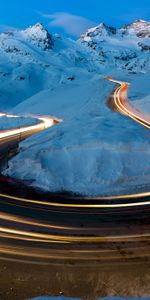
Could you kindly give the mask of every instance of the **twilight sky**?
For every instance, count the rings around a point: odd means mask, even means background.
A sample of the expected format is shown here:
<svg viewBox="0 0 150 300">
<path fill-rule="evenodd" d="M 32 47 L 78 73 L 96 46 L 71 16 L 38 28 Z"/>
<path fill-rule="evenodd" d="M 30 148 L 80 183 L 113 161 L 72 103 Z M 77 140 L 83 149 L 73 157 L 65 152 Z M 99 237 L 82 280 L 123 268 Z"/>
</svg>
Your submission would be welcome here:
<svg viewBox="0 0 150 300">
<path fill-rule="evenodd" d="M 6 31 L 15 28 L 23 28 L 41 21 L 51 32 L 64 33 L 75 38 L 87 29 L 100 23 L 101 22 L 118 27 L 126 23 L 130 23 L 136 19 L 142 19 L 150 21 L 150 0 L 86 0 L 17 0 L 0 0 L 0 31 Z"/>
</svg>

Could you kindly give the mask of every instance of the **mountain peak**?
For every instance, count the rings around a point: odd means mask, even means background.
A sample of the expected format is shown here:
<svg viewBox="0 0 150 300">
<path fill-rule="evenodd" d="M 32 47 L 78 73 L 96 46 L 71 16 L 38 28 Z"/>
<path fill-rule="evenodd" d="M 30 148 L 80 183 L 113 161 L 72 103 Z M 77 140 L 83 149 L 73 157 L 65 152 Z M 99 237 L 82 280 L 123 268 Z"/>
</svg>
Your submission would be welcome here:
<svg viewBox="0 0 150 300">
<path fill-rule="evenodd" d="M 137 19 L 132 23 L 148 23 L 148 22 L 142 19 Z"/>
<path fill-rule="evenodd" d="M 123 26 L 119 29 L 125 34 L 134 34 L 139 37 L 143 38 L 148 37 L 150 37 L 150 22 L 144 21 L 146 20 L 138 19 L 133 22 L 129 24 Z"/>
<path fill-rule="evenodd" d="M 136 26 L 138 27 L 145 26 L 143 27 L 148 26 L 150 25 L 150 22 L 140 19 L 136 19 L 135 21 L 127 25 L 127 27 L 136 27 Z"/>
<path fill-rule="evenodd" d="M 43 48 L 43 50 L 47 50 L 52 48 L 53 43 L 52 41 L 52 37 L 49 33 L 44 27 L 41 23 L 36 23 L 35 25 L 31 26 L 30 26 L 24 30 L 21 31 L 21 32 L 26 38 L 39 46 Z"/>
<path fill-rule="evenodd" d="M 44 27 L 42 23 L 38 22 L 34 25 L 30 27 L 33 27 L 43 29 L 44 29 Z"/>
<path fill-rule="evenodd" d="M 42 37 L 44 36 L 48 33 L 47 31 L 41 23 L 35 23 L 37 24 L 28 27 L 24 30 L 21 30 L 23 31 L 21 32 L 25 34 L 29 36 L 27 37 L 34 37 L 32 36 L 36 37 L 34 36 L 38 37 Z"/>
<path fill-rule="evenodd" d="M 100 39 L 105 37 L 109 35 L 116 34 L 116 29 L 114 27 L 110 27 L 105 24 L 106 23 L 101 22 L 100 24 L 95 27 L 93 27 L 89 29 L 83 34 L 81 36 L 80 40 L 83 41 L 87 41 L 85 42 L 89 41 L 94 38 L 100 38 Z"/>
</svg>

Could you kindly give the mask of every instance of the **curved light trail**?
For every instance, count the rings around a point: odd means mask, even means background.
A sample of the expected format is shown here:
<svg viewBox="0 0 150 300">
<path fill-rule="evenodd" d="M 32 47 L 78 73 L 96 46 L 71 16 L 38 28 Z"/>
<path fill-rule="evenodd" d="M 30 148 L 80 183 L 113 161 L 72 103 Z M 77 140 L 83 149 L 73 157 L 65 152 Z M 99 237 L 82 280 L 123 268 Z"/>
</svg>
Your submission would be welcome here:
<svg viewBox="0 0 150 300">
<path fill-rule="evenodd" d="M 104 200 L 104 201 L 108 200 L 127 199 L 127 195 L 118 196 L 108 197 L 100 197 L 94 198 L 86 197 L 82 199 L 81 197 L 75 197 L 69 198 L 75 201 L 74 203 L 63 203 L 65 198 L 63 199 L 62 203 L 60 202 L 43 201 L 34 199 L 27 199 L 25 198 L 2 194 L 0 194 L 0 198 L 2 198 L 16 201 L 23 204 L 25 203 L 30 204 L 36 204 L 44 206 L 60 207 L 67 208 L 81 208 L 83 209 L 88 208 L 92 209 L 99 208 L 117 208 L 145 206 L 149 206 L 150 204 L 150 200 L 144 201 L 140 201 L 129 203 L 122 203 L 102 204 L 100 203 L 92 204 L 93 199 L 94 200 Z M 77 203 L 77 200 L 89 200 L 92 202 L 89 204 L 87 204 L 84 202 L 80 204 Z M 131 199 L 135 199 L 139 198 L 137 193 L 136 195 L 132 195 Z M 142 193 L 143 197 L 145 197 L 145 193 Z"/>
<path fill-rule="evenodd" d="M 41 131 L 48 128 L 53 126 L 53 125 L 62 121 L 56 118 L 48 117 L 41 117 L 37 116 L 33 117 L 33 116 L 31 117 L 38 120 L 38 123 L 34 125 L 19 127 L 21 128 L 7 130 L 0 132 L 0 140 L 4 138 L 9 138 L 15 136 L 13 135 L 28 133 L 32 132 L 32 135 L 35 130 L 35 133 Z M 19 118 L 19 116 L 17 116 L 6 114 L 2 114 L 1 112 L 0 117 L 7 116 L 5 117 L 15 118 Z"/>
<path fill-rule="evenodd" d="M 140 112 L 129 103 L 126 98 L 126 93 L 129 86 L 129 83 L 124 82 L 115 80 L 110 77 L 106 77 L 105 79 L 112 82 L 117 84 L 117 87 L 113 95 L 113 100 L 116 108 L 118 112 L 127 116 L 146 128 L 150 129 L 150 117 L 143 115 L 142 112 Z M 118 86 L 119 84 L 119 88 Z"/>
</svg>

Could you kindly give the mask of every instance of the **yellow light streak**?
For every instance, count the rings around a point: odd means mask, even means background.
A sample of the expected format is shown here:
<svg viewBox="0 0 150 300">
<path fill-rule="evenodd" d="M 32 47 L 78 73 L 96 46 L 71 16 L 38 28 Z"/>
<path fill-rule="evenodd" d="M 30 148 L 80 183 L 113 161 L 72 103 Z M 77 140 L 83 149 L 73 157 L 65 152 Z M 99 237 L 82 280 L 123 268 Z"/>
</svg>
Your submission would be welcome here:
<svg viewBox="0 0 150 300">
<path fill-rule="evenodd" d="M 29 199 L 21 198 L 9 195 L 1 194 L 0 193 L 0 197 L 4 198 L 5 199 L 9 199 L 24 203 L 36 204 L 44 206 L 64 207 L 67 208 L 84 208 L 82 209 L 89 208 L 122 208 L 143 206 L 147 206 L 150 205 L 150 201 L 137 202 L 133 203 L 112 204 L 84 204 L 86 203 L 80 204 L 74 203 L 73 205 L 72 203 L 70 204 L 60 203 L 48 201 L 33 200 Z M 117 197 L 120 199 L 121 198 L 127 198 L 127 195 L 124 196 L 105 197 L 99 198 L 102 199 L 106 199 L 104 200 L 113 199 L 111 200 L 117 199 Z M 143 195 L 145 196 L 144 192 Z M 137 198 L 137 195 L 136 196 Z"/>
</svg>

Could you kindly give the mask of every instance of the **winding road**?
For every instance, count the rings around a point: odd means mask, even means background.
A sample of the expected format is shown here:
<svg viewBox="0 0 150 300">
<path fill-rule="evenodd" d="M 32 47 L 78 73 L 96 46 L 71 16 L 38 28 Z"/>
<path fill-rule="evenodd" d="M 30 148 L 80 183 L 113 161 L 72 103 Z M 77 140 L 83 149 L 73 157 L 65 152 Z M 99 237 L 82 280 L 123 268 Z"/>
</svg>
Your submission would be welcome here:
<svg viewBox="0 0 150 300">
<path fill-rule="evenodd" d="M 145 260 L 150 261 L 150 224 L 149 220 L 150 212 L 150 193 L 145 193 L 105 197 L 85 197 L 68 194 L 45 194 L 19 182 L 1 176 L 0 185 L 0 260 L 8 260 L 48 264 L 55 259 L 61 261 L 65 260 L 92 261 L 99 261 L 100 263 L 121 262 L 130 262 L 134 260 L 134 263 Z M 126 92 L 128 88 L 128 84 L 124 82 L 116 81 L 109 77 L 105 78 L 118 84 L 113 95 L 113 108 L 123 114 L 126 115 L 142 125 L 149 128 L 150 124 L 148 118 L 146 118 L 129 104 L 126 98 Z M 23 139 L 32 134 L 49 127 L 60 121 L 54 118 L 39 117 L 39 123 L 35 125 L 29 126 L 0 133 L 0 141 L 6 143 L 9 138 L 10 142 L 15 137 Z"/>
</svg>

